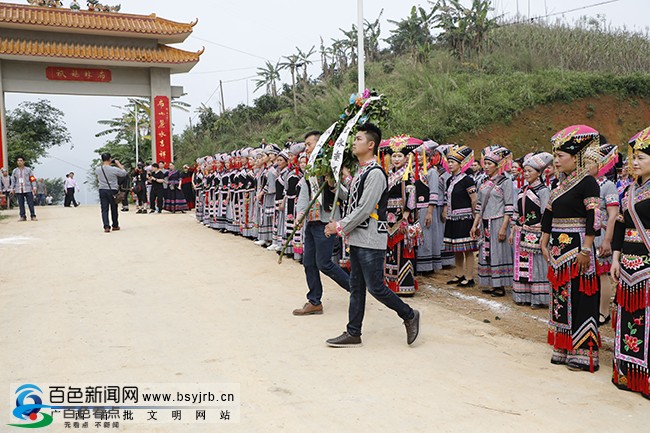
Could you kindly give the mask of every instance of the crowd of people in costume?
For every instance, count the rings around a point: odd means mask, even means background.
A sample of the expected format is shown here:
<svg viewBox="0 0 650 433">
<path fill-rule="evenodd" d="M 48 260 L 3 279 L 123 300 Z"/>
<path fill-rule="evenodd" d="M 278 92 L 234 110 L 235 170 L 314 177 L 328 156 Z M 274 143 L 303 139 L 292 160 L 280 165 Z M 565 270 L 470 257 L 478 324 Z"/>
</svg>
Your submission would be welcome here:
<svg viewBox="0 0 650 433">
<path fill-rule="evenodd" d="M 374 211 L 359 227 L 370 222 L 387 233 L 384 256 L 384 284 L 397 295 L 413 295 L 418 289 L 418 275 L 428 275 L 444 268 L 457 268 L 457 275 L 447 283 L 463 288 L 478 286 L 486 295 L 502 297 L 510 287 L 515 304 L 549 311 L 548 343 L 553 347 L 551 363 L 565 365 L 572 370 L 595 371 L 599 369 L 600 327 L 611 320 L 615 330 L 613 382 L 620 388 L 638 392 L 650 399 L 647 346 L 650 328 L 650 127 L 631 138 L 626 162 L 614 144 L 610 144 L 595 128 L 575 124 L 553 135 L 551 152 L 532 152 L 518 159 L 503 145 L 491 145 L 483 149 L 477 159 L 469 146 L 437 143 L 408 136 L 397 136 L 381 141 L 373 166 L 385 174 L 385 190 Z M 343 231 L 337 242 L 328 235 L 337 230 L 328 226 L 328 220 L 343 217 L 362 205 L 350 197 L 351 174 L 344 168 L 342 182 L 305 175 L 319 131 L 309 132 L 304 143 L 290 143 L 283 149 L 273 143 L 199 158 L 192 181 L 196 194 L 196 219 L 209 228 L 246 237 L 258 245 L 304 262 L 309 289 L 306 306 L 293 312 L 297 315 L 322 313 L 320 270 L 349 292 L 350 249 Z M 365 164 L 355 176 L 355 188 L 364 188 Z M 305 256 L 306 240 L 318 254 Z M 356 190 L 354 197 L 364 196 Z"/>
</svg>

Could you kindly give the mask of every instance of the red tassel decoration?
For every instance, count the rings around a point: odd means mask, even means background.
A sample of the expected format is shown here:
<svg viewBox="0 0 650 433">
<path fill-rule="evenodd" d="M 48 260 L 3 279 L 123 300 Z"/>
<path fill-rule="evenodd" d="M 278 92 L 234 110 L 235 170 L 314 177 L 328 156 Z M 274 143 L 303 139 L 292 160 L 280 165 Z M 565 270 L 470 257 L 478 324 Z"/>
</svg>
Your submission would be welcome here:
<svg viewBox="0 0 650 433">
<path fill-rule="evenodd" d="M 419 157 L 416 156 L 415 159 L 415 179 L 416 181 L 420 180 L 420 170 Z"/>
</svg>

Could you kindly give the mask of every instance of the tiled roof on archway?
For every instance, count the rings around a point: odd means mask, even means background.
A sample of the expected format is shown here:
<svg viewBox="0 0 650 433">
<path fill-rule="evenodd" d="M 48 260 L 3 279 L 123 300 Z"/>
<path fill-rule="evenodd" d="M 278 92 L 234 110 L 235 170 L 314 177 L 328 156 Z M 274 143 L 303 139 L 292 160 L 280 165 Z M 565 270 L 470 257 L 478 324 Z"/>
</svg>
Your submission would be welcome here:
<svg viewBox="0 0 650 433">
<path fill-rule="evenodd" d="M 11 58 L 42 57 L 59 60 L 90 61 L 97 65 L 103 62 L 117 63 L 127 65 L 144 65 L 149 64 L 170 67 L 173 72 L 187 72 L 198 60 L 203 51 L 195 52 L 186 51 L 159 44 L 155 47 L 136 47 L 48 41 L 19 38 L 0 37 L 0 58 Z"/>
<path fill-rule="evenodd" d="M 189 36 L 197 22 L 187 23 L 180 23 L 158 17 L 154 14 L 148 15 L 140 15 L 106 12 L 74 11 L 63 8 L 53 8 L 4 3 L 0 3 L 0 28 L 26 29 L 106 35 L 134 37 L 157 39 L 164 43 L 176 43 L 181 42 Z"/>
</svg>

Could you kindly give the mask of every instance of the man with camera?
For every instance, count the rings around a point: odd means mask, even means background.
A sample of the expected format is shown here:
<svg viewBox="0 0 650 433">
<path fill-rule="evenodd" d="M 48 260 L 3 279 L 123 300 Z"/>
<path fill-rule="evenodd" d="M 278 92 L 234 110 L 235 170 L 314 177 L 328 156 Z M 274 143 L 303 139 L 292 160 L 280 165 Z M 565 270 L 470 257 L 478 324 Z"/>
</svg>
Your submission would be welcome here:
<svg viewBox="0 0 650 433">
<path fill-rule="evenodd" d="M 99 186 L 99 194 L 104 232 L 108 234 L 111 230 L 115 231 L 120 230 L 118 219 L 118 205 L 114 199 L 114 195 L 119 191 L 118 182 L 118 178 L 128 175 L 122 164 L 117 160 L 112 159 L 110 153 L 104 153 L 101 155 L 102 163 L 96 170 L 96 174 L 98 178 Z M 111 212 L 112 227 L 109 221 L 109 215 L 108 217 L 109 207 Z"/>
</svg>

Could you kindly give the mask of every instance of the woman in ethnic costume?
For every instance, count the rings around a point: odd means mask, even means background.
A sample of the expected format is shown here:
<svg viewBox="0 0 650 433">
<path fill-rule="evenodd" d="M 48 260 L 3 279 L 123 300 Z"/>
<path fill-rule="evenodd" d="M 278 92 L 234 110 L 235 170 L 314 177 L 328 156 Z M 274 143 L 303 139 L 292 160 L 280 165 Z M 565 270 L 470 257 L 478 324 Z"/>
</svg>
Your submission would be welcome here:
<svg viewBox="0 0 650 433">
<path fill-rule="evenodd" d="M 177 170 L 175 168 L 174 164 L 170 162 L 169 165 L 168 181 L 167 196 L 164 202 L 164 209 L 170 212 L 174 213 L 178 212 L 185 213 L 185 211 L 189 210 L 183 193 L 180 186 L 181 180 L 181 173 Z"/>
<path fill-rule="evenodd" d="M 280 251 L 284 242 L 286 232 L 285 219 L 285 202 L 286 188 L 289 171 L 289 161 L 290 159 L 288 150 L 280 151 L 275 161 L 277 173 L 275 192 L 275 205 L 274 212 L 273 235 L 273 244 L 268 249 L 275 251 Z"/>
<path fill-rule="evenodd" d="M 544 308 L 549 305 L 551 289 L 547 276 L 548 270 L 548 265 L 540 249 L 542 215 L 547 206 L 550 195 L 550 190 L 540 178 L 546 167 L 552 164 L 553 156 L 545 151 L 528 156 L 524 161 L 523 166 L 525 180 L 527 184 L 519 194 L 513 218 L 515 222 L 513 226 L 510 241 L 514 248 L 513 293 L 513 300 L 518 305 L 530 305 L 534 309 Z"/>
<path fill-rule="evenodd" d="M 223 232 L 227 231 L 228 225 L 228 204 L 230 201 L 230 180 L 231 176 L 230 163 L 230 157 L 227 155 L 220 155 L 220 158 L 217 163 L 217 176 L 215 180 L 215 192 L 214 196 L 215 222 L 214 228 Z"/>
<path fill-rule="evenodd" d="M 453 269 L 456 265 L 455 253 L 445 249 L 444 242 L 445 229 L 446 225 L 443 216 L 443 212 L 446 199 L 446 194 L 448 181 L 451 177 L 447 156 L 450 149 L 455 146 L 452 144 L 439 145 L 435 150 L 435 154 L 434 158 L 439 160 L 436 169 L 438 173 L 439 183 L 438 189 L 439 193 L 436 211 L 437 215 L 432 224 L 434 227 L 434 251 L 440 250 L 442 269 Z"/>
<path fill-rule="evenodd" d="M 553 190 L 542 219 L 542 252 L 550 265 L 548 275 L 552 287 L 548 341 L 554 348 L 551 364 L 564 364 L 571 370 L 597 371 L 599 367 L 599 356 L 600 336 L 598 328 L 599 300 L 599 281 L 596 274 L 596 260 L 593 242 L 601 227 L 599 188 L 597 181 L 588 175 L 584 155 L 587 149 L 599 145 L 599 132 L 585 125 L 575 125 L 564 129 L 552 137 L 555 168 L 560 172 L 558 186 Z"/>
<path fill-rule="evenodd" d="M 478 274 L 479 286 L 484 286 L 483 292 L 495 297 L 505 296 L 505 286 L 512 286 L 513 266 L 513 259 L 512 246 L 506 241 L 510 230 L 510 222 L 514 209 L 514 201 L 513 182 L 503 173 L 509 169 L 512 158 L 511 150 L 499 145 L 492 145 L 483 150 L 483 165 L 486 175 L 477 194 L 476 213 L 473 225 L 470 234 L 473 239 L 479 239 Z"/>
<path fill-rule="evenodd" d="M 248 156 L 245 161 L 244 180 L 244 188 L 242 212 L 244 216 L 242 221 L 243 225 L 243 235 L 250 239 L 257 239 L 257 226 L 255 220 L 255 202 L 256 180 L 255 172 L 253 168 L 255 163 L 255 151 L 252 149 L 248 149 Z"/>
<path fill-rule="evenodd" d="M 638 180 L 630 185 L 622 201 L 616 224 L 612 246 L 614 250 L 611 275 L 616 281 L 620 281 L 616 292 L 614 325 L 615 329 L 615 342 L 612 381 L 618 388 L 641 393 L 645 398 L 650 399 L 648 343 L 650 335 L 650 151 L 650 127 L 633 137 L 630 141 L 633 151 L 628 153 L 628 158 L 632 158 L 632 169 Z"/>
<path fill-rule="evenodd" d="M 590 161 L 589 174 L 597 179 L 600 189 L 600 211 L 602 218 L 601 231 L 594 241 L 594 248 L 596 252 L 596 264 L 597 274 L 600 279 L 600 291 L 599 326 L 605 325 L 611 318 L 610 313 L 611 309 L 610 305 L 613 289 L 609 275 L 611 267 L 611 258 L 612 254 L 611 241 L 613 236 L 616 217 L 619 213 L 619 195 L 615 184 L 606 175 L 613 171 L 618 158 L 618 151 L 617 146 L 609 144 L 601 144 L 600 147 L 586 154 L 586 158 Z"/>
<path fill-rule="evenodd" d="M 257 197 L 262 205 L 260 219 L 260 224 L 259 237 L 262 246 L 268 247 L 272 244 L 274 215 L 275 207 L 275 189 L 276 185 L 277 171 L 273 165 L 273 161 L 279 150 L 277 146 L 269 145 L 265 148 L 266 156 L 265 160 L 266 166 L 264 171 L 261 190 Z"/>
<path fill-rule="evenodd" d="M 476 185 L 473 179 L 465 173 L 474 160 L 474 151 L 466 146 L 453 146 L 447 155 L 447 162 L 451 176 L 447 181 L 444 207 L 442 213 L 442 219 L 445 223 L 445 230 L 444 245 L 445 250 L 453 252 L 456 260 L 456 265 L 462 269 L 462 274 L 447 282 L 447 284 L 454 284 L 460 287 L 474 287 L 474 253 L 478 248 L 476 240 L 472 239 L 470 232 L 474 223 L 474 209 L 476 205 Z"/>
<path fill-rule="evenodd" d="M 284 209 L 284 219 L 285 223 L 284 233 L 280 247 L 282 247 L 287 240 L 289 235 L 293 232 L 295 225 L 296 208 L 298 193 L 298 184 L 301 178 L 301 173 L 298 164 L 298 156 L 305 148 L 304 143 L 293 143 L 289 149 L 289 154 L 290 162 L 286 177 L 286 183 Z M 286 247 L 285 254 L 288 256 L 294 256 L 293 245 L 292 243 Z"/>
<path fill-rule="evenodd" d="M 426 141 L 415 150 L 414 154 L 417 161 L 415 179 L 417 217 L 422 233 L 422 241 L 418 247 L 417 252 L 416 271 L 420 274 L 426 275 L 442 269 L 441 251 L 444 228 L 440 218 L 442 207 L 438 205 L 440 194 L 440 181 L 436 165 L 440 163 L 440 154 L 435 151 L 439 144 L 432 141 Z M 440 243 L 435 243 L 436 235 L 440 231 Z"/>
<path fill-rule="evenodd" d="M 195 192 L 196 200 L 196 207 L 195 216 L 198 222 L 202 222 L 206 202 L 205 197 L 205 192 L 203 186 L 204 175 L 205 165 L 203 158 L 198 158 L 196 162 L 197 167 L 192 176 L 192 185 Z"/>
<path fill-rule="evenodd" d="M 304 233 L 306 224 L 303 223 L 294 235 L 292 242 L 292 246 L 294 254 L 294 259 L 302 263 L 302 258 L 304 251 L 304 243 L 303 245 Z M 303 188 L 308 188 L 304 174 L 308 164 L 308 158 L 306 153 L 302 152 L 298 157 L 299 171 L 299 179 L 296 190 L 296 206 L 297 204 L 297 198 L 300 194 L 300 190 Z M 299 216 L 295 215 L 293 216 L 296 218 Z"/>
<path fill-rule="evenodd" d="M 258 228 L 257 240 L 254 244 L 264 247 L 268 246 L 271 235 L 271 225 L 267 223 L 266 215 L 264 209 L 264 190 L 266 186 L 267 178 L 267 174 L 268 154 L 266 149 L 260 149 L 257 154 L 258 171 L 256 173 L 256 220 Z"/>
<path fill-rule="evenodd" d="M 183 170 L 181 173 L 181 189 L 186 200 L 189 210 L 193 210 L 195 207 L 195 195 L 192 186 L 192 177 L 194 172 L 193 168 L 186 164 L 183 166 Z"/>
<path fill-rule="evenodd" d="M 214 183 L 216 164 L 212 156 L 208 156 L 206 160 L 206 166 L 203 186 L 204 184 L 204 209 L 202 223 L 207 226 L 212 226 L 214 216 L 213 212 L 214 194 Z"/>
<path fill-rule="evenodd" d="M 227 222 L 226 226 L 227 232 L 238 234 L 240 229 L 239 224 L 239 167 L 240 163 L 239 150 L 236 150 L 230 153 L 230 172 L 228 186 Z"/>
<path fill-rule="evenodd" d="M 472 178 L 464 173 L 470 166 L 474 159 L 474 153 L 469 147 L 457 145 L 450 149 L 447 157 L 447 161 L 451 175 L 447 182 L 442 219 L 445 223 L 444 242 L 444 249 L 454 253 L 456 266 L 462 268 L 462 273 L 446 283 L 464 287 L 471 287 L 475 286 L 474 277 L 474 252 L 478 250 L 477 242 L 470 235 L 474 219 L 474 210 L 476 206 L 476 187 Z"/>
<path fill-rule="evenodd" d="M 382 142 L 379 149 L 384 158 L 390 157 L 391 167 L 388 173 L 388 196 L 387 209 L 388 237 L 384 272 L 387 287 L 399 295 L 413 295 L 418 288 L 415 273 L 417 230 L 414 226 L 416 205 L 415 190 L 411 173 L 413 161 L 412 149 L 422 144 L 422 141 L 408 136 L 398 136 Z"/>
</svg>

